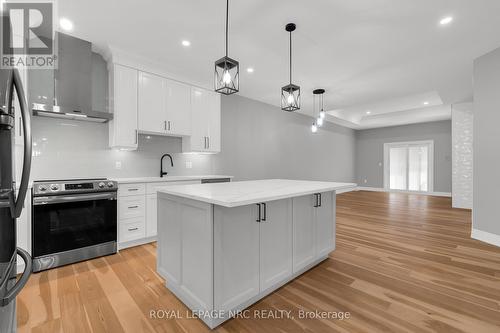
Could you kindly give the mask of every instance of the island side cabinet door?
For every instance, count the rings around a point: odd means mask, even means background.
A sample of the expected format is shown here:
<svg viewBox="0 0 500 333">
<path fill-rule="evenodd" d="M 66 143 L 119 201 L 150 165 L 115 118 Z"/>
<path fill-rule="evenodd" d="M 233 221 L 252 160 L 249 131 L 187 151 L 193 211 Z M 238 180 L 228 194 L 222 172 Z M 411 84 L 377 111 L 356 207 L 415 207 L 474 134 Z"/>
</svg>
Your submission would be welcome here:
<svg viewBox="0 0 500 333">
<path fill-rule="evenodd" d="M 258 208 L 257 204 L 238 207 L 228 208 L 214 205 L 214 310 L 228 311 L 259 294 L 259 235 Z"/>
<path fill-rule="evenodd" d="M 316 248 L 316 257 L 319 258 L 327 255 L 334 250 L 335 246 L 335 201 L 336 197 L 334 192 L 323 192 L 321 195 L 319 205 L 316 209 Z"/>
</svg>

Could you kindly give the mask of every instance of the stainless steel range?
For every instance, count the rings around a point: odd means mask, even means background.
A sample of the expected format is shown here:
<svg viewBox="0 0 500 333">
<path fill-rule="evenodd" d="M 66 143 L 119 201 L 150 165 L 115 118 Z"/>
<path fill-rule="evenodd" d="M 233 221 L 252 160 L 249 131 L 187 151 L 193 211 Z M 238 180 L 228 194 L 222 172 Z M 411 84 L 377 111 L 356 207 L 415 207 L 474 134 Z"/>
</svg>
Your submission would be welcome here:
<svg viewBox="0 0 500 333">
<path fill-rule="evenodd" d="M 116 253 L 117 247 L 117 183 L 106 179 L 75 179 L 69 180 L 38 181 L 33 183 L 32 216 L 32 227 L 33 271 L 35 272 L 97 257 Z"/>
</svg>

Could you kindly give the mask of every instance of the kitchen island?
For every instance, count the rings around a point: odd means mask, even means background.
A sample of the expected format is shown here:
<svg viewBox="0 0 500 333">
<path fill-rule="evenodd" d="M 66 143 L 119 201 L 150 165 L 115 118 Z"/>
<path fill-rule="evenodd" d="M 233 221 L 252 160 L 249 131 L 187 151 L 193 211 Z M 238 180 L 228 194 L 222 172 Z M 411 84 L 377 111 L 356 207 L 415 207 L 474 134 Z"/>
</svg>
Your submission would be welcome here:
<svg viewBox="0 0 500 333">
<path fill-rule="evenodd" d="M 335 201 L 336 191 L 353 189 L 357 184 L 343 183 L 273 179 L 213 184 L 181 185 L 158 191 L 158 256 L 157 269 L 159 274 L 166 279 L 166 287 L 212 329 L 230 318 L 236 316 L 247 307 L 327 258 L 329 253 L 335 249 Z"/>
</svg>

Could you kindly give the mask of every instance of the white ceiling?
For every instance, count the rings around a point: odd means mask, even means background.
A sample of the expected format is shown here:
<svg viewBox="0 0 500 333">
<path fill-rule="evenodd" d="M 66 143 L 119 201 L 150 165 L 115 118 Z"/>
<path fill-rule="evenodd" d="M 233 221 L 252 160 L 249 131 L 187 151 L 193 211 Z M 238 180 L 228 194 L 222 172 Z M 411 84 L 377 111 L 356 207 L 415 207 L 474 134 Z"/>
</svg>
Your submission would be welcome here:
<svg viewBox="0 0 500 333">
<path fill-rule="evenodd" d="M 312 113 L 312 89 L 325 87 L 325 109 L 332 110 L 327 119 L 354 128 L 366 128 L 449 118 L 449 104 L 470 100 L 472 96 L 472 63 L 473 59 L 500 46 L 500 0 L 319 0 L 253 1 L 230 0 L 230 44 L 229 56 L 240 61 L 240 95 L 275 105 L 280 105 L 280 87 L 288 83 L 288 36 L 284 29 L 285 23 L 296 22 L 297 30 L 294 34 L 294 83 L 301 85 L 303 113 Z M 212 88 L 213 82 L 213 62 L 224 55 L 225 0 L 141 0 L 59 0 L 60 15 L 74 21 L 73 35 L 90 41 L 102 49 L 108 44 L 164 65 L 165 70 L 194 83 Z M 453 22 L 447 26 L 439 26 L 439 19 L 449 15 L 454 17 Z M 180 45 L 184 38 L 192 42 L 189 48 Z M 256 69 L 251 75 L 245 71 L 248 66 Z"/>
</svg>

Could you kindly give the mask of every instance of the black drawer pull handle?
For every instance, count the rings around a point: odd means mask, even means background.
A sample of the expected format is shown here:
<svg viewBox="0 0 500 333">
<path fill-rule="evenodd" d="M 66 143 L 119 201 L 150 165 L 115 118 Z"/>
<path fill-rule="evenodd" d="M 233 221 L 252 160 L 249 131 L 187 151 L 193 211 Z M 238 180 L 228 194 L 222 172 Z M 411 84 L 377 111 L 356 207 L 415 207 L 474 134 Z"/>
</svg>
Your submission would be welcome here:
<svg viewBox="0 0 500 333">
<path fill-rule="evenodd" d="M 135 209 L 140 207 L 136 205 L 134 206 L 130 206 L 127 208 L 131 209 Z"/>
<path fill-rule="evenodd" d="M 261 222 L 262 218 L 261 220 L 261 206 L 260 204 L 256 204 L 258 207 L 258 220 L 257 218 L 256 222 Z"/>
<path fill-rule="evenodd" d="M 128 189 L 128 191 L 137 191 L 140 189 L 136 188 L 130 188 L 132 189 Z"/>
<path fill-rule="evenodd" d="M 137 227 L 133 228 L 128 228 L 128 231 L 135 231 L 139 229 L 140 228 Z"/>
</svg>

